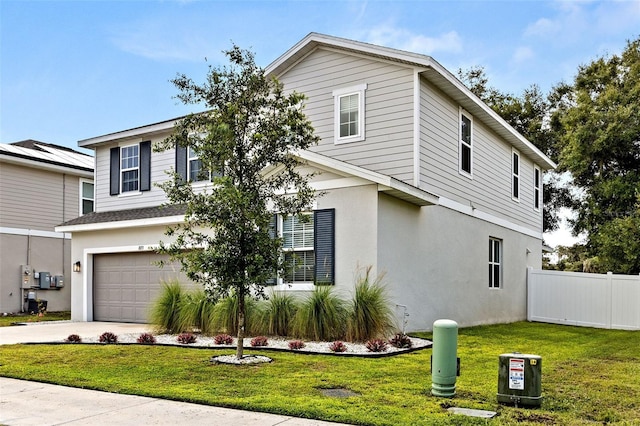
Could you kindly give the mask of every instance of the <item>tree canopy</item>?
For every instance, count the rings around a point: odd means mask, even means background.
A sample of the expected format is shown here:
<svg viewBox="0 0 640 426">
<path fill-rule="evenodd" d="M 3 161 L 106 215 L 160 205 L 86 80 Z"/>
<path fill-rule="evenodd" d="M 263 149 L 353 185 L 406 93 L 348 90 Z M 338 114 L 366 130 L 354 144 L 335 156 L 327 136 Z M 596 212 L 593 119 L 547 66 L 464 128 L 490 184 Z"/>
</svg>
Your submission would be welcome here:
<svg viewBox="0 0 640 426">
<path fill-rule="evenodd" d="M 253 53 L 235 46 L 226 53 L 231 64 L 216 68 L 210 66 L 204 83 L 199 84 L 182 74 L 171 80 L 180 93 L 176 96 L 184 103 L 204 106 L 204 112 L 186 116 L 177 122 L 172 134 L 158 146 L 159 150 L 175 149 L 184 153 L 176 156 L 190 163 L 190 175 L 174 170 L 170 179 L 161 185 L 170 203 L 185 205 L 185 221 L 169 228 L 165 234 L 173 238 L 170 243 L 161 243 L 161 251 L 180 261 L 186 274 L 192 281 L 202 284 L 210 298 L 215 299 L 232 294 L 239 299 L 238 357 L 242 357 L 242 340 L 244 336 L 244 298 L 249 295 L 263 295 L 265 285 L 280 268 L 280 240 L 274 237 L 270 224 L 275 211 L 285 214 L 297 214 L 311 207 L 315 194 L 308 184 L 309 176 L 298 173 L 299 159 L 292 153 L 306 149 L 319 141 L 310 122 L 303 113 L 304 95 L 297 93 L 285 93 L 278 80 L 268 78 L 255 62 Z M 196 181 L 211 182 L 203 185 Z"/>
</svg>

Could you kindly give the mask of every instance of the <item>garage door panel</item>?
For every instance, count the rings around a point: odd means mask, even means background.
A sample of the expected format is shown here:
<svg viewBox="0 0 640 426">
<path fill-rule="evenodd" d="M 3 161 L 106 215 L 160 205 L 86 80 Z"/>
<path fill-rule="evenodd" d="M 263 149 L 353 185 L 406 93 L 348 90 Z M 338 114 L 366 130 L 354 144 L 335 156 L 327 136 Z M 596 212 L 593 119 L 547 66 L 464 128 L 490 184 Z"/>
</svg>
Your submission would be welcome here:
<svg viewBox="0 0 640 426">
<path fill-rule="evenodd" d="M 100 321 L 136 322 L 143 323 L 148 322 L 149 309 L 154 300 L 160 295 L 162 282 L 177 278 L 185 287 L 192 288 L 196 286 L 189 281 L 183 273 L 179 272 L 179 264 L 169 264 L 161 269 L 156 262 L 163 260 L 167 261 L 169 257 L 152 253 L 136 253 L 98 254 L 94 256 L 94 320 Z"/>
</svg>

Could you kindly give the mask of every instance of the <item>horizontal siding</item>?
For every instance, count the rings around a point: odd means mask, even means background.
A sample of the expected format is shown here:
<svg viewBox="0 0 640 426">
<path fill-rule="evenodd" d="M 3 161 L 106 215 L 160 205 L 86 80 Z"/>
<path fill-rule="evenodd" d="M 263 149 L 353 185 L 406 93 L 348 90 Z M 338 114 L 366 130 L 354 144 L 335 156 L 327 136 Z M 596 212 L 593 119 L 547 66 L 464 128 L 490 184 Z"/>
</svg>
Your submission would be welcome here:
<svg viewBox="0 0 640 426">
<path fill-rule="evenodd" d="M 163 152 L 152 152 L 151 157 L 151 190 L 132 195 L 110 195 L 110 148 L 118 145 L 113 145 L 101 146 L 96 149 L 96 199 L 95 208 L 97 212 L 103 212 L 148 207 L 161 205 L 167 201 L 166 195 L 162 189 L 157 187 L 156 184 L 167 180 L 168 177 L 165 171 L 169 171 L 175 166 L 175 151 L 171 150 Z M 123 142 L 118 146 L 130 145 L 134 143 L 139 143 L 150 138 L 144 138 L 133 141 Z M 158 137 L 152 138 L 152 146 L 165 138 L 169 134 Z"/>
<path fill-rule="evenodd" d="M 520 152 L 520 203 L 511 199 L 511 161 L 512 147 L 474 117 L 473 126 L 473 180 L 458 173 L 458 134 L 459 106 L 429 83 L 422 81 L 421 90 L 421 119 L 420 123 L 421 145 L 420 172 L 422 188 L 466 205 L 472 203 L 478 209 L 534 230 L 541 231 L 542 225 L 542 213 L 533 209 L 533 163 Z"/>
<path fill-rule="evenodd" d="M 56 226 L 79 215 L 79 203 L 78 199 L 79 187 L 79 178 L 76 176 L 6 163 L 0 163 L 0 226 L 14 228 L 53 231 Z"/>
<path fill-rule="evenodd" d="M 303 59 L 283 75 L 279 77 L 287 90 L 294 90 L 305 94 L 307 98 L 305 112 L 313 124 L 317 135 L 321 138 L 319 145 L 311 150 L 362 167 L 392 176 L 401 180 L 412 182 L 413 172 L 413 70 L 407 67 L 324 49 L 318 49 Z M 364 83 L 368 84 L 365 94 L 365 141 L 334 145 L 334 102 L 332 91 Z"/>
</svg>

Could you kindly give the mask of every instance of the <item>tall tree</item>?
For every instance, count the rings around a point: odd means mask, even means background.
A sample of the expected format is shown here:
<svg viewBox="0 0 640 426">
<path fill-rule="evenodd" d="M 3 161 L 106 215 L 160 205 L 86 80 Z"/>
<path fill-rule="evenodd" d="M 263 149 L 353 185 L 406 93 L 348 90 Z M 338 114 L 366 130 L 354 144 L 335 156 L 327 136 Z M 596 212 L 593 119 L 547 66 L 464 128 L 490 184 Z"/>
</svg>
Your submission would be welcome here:
<svg viewBox="0 0 640 426">
<path fill-rule="evenodd" d="M 216 68 L 210 66 L 204 83 L 198 84 L 183 74 L 171 81 L 180 90 L 177 96 L 183 103 L 203 106 L 206 112 L 189 115 L 178 121 L 172 134 L 158 146 L 158 150 L 175 149 L 190 152 L 198 157 L 191 170 L 197 170 L 187 180 L 182 173 L 173 172 L 171 179 L 161 185 L 170 203 L 184 205 L 186 209 L 184 222 L 168 228 L 166 234 L 172 238 L 171 242 L 161 244 L 161 251 L 180 261 L 184 271 L 191 280 L 202 285 L 213 300 L 232 294 L 238 298 L 237 358 L 242 358 L 245 320 L 245 297 L 264 295 L 264 286 L 280 268 L 280 240 L 274 237 L 270 224 L 275 210 L 284 214 L 297 214 L 309 208 L 315 196 L 308 183 L 309 176 L 298 173 L 299 160 L 291 153 L 306 149 L 319 141 L 303 111 L 304 96 L 296 92 L 286 94 L 278 80 L 266 78 L 263 70 L 256 65 L 253 53 L 234 46 L 226 54 L 231 64 Z M 212 180 L 210 185 L 193 185 L 191 181 L 204 178 Z M 278 172 L 265 173 L 266 168 L 273 171 L 277 167 Z"/>
<path fill-rule="evenodd" d="M 589 253 L 593 256 L 599 256 L 602 267 L 616 272 L 639 273 L 640 269 L 637 260 L 640 256 L 640 252 L 628 248 L 640 246 L 640 234 L 637 230 L 637 210 L 634 206 L 640 191 L 640 38 L 628 43 L 622 54 L 599 58 L 588 64 L 580 67 L 573 83 L 561 85 L 556 89 L 555 97 L 557 105 L 552 122 L 558 127 L 562 135 L 559 141 L 561 169 L 570 171 L 576 186 L 580 189 L 573 201 L 578 216 L 572 223 L 574 234 L 586 233 Z M 613 242 L 620 250 L 613 250 Z"/>
<path fill-rule="evenodd" d="M 549 124 L 549 119 L 551 115 L 551 104 L 537 85 L 533 85 L 523 91 L 521 95 L 517 96 L 501 92 L 488 84 L 488 79 L 483 67 L 473 67 L 464 71 L 459 69 L 458 74 L 463 82 L 470 90 L 504 119 L 509 124 L 555 162 L 558 162 L 557 134 Z M 556 172 L 546 172 L 543 190 L 544 207 L 543 212 L 543 228 L 544 232 L 552 231 L 558 229 L 560 220 L 559 215 L 559 208 L 568 206 L 570 202 L 569 189 Z"/>
</svg>

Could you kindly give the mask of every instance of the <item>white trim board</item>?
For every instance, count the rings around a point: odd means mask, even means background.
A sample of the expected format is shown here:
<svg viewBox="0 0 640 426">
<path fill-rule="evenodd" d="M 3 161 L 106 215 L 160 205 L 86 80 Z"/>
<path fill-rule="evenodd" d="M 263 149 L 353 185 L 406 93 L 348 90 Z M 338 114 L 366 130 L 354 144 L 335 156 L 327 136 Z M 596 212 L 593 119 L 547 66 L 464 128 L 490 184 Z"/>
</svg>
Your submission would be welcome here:
<svg viewBox="0 0 640 426">
<path fill-rule="evenodd" d="M 18 235 L 50 238 L 65 239 L 71 239 L 71 234 L 64 232 L 58 232 L 39 230 L 19 228 L 0 227 L 0 234 Z"/>
</svg>

